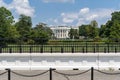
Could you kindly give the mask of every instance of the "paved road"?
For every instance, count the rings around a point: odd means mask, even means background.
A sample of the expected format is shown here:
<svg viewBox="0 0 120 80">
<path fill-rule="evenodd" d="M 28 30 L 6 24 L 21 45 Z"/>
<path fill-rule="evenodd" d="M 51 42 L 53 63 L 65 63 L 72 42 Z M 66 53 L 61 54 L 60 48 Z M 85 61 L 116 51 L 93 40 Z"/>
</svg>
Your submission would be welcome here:
<svg viewBox="0 0 120 80">
<path fill-rule="evenodd" d="M 67 77 L 63 75 L 57 74 L 59 73 L 52 72 L 53 74 L 52 78 L 54 78 L 51 80 L 91 80 L 91 71 L 88 72 L 80 75 L 69 76 Z M 44 74 L 39 76 L 33 77 L 25 77 L 19 76 L 13 73 L 11 73 L 11 80 L 49 80 L 49 72 L 48 72 Z M 108 75 L 95 71 L 94 72 L 94 80 L 120 80 L 120 74 L 116 75 Z M 29 75 L 33 75 L 38 74 L 43 72 L 45 71 L 13 71 L 19 73 L 25 75 L 23 74 L 27 75 L 25 74 Z M 74 74 L 84 72 L 82 71 L 57 71 L 59 72 L 67 74 Z M 7 73 L 5 74 L 0 76 L 0 80 L 8 80 L 7 77 Z M 0 73 L 4 72 L 6 71 L 0 71 Z M 107 72 L 109 72 L 108 70 Z"/>
</svg>

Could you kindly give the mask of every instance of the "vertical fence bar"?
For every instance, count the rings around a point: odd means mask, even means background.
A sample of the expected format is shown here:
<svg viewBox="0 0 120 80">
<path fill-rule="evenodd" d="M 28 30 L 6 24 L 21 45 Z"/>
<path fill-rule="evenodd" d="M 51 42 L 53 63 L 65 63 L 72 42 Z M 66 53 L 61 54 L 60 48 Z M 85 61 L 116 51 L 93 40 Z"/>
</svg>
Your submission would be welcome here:
<svg viewBox="0 0 120 80">
<path fill-rule="evenodd" d="M 11 80 L 11 70 L 9 69 L 4 69 L 8 71 L 8 80 Z"/>
<path fill-rule="evenodd" d="M 86 41 L 86 54 L 88 51 L 88 45 Z"/>
<path fill-rule="evenodd" d="M 108 44 L 108 54 L 109 52 L 109 42 Z"/>
<path fill-rule="evenodd" d="M 49 79 L 52 80 L 52 68 L 49 69 L 50 72 Z"/>
<path fill-rule="evenodd" d="M 94 69 L 95 68 L 91 67 L 91 80 L 94 80 Z"/>
<path fill-rule="evenodd" d="M 2 47 L 0 45 L 0 53 L 2 53 Z"/>
<path fill-rule="evenodd" d="M 52 47 L 51 45 L 51 54 L 53 52 Z"/>
</svg>

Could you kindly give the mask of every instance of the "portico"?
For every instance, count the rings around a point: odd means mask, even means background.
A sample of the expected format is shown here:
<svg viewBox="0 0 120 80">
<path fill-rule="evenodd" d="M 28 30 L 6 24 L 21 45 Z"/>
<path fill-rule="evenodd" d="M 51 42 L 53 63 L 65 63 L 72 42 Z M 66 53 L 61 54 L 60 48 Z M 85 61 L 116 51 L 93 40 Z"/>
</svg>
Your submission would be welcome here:
<svg viewBox="0 0 120 80">
<path fill-rule="evenodd" d="M 69 32 L 71 28 L 72 27 L 64 26 L 57 26 L 55 27 L 51 27 L 51 28 L 53 32 L 55 37 L 58 38 L 69 38 Z"/>
</svg>

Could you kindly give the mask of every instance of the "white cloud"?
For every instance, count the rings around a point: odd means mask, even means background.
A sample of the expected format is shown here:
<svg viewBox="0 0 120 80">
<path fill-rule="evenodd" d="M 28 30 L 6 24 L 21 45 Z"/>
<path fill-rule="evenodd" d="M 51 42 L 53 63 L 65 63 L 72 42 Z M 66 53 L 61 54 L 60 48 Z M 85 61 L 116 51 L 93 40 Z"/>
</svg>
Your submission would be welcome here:
<svg viewBox="0 0 120 80">
<path fill-rule="evenodd" d="M 89 16 L 85 19 L 88 21 L 94 20 L 95 19 L 99 17 L 98 14 L 93 14 Z"/>
<path fill-rule="evenodd" d="M 63 19 L 62 21 L 65 23 L 72 23 L 74 20 L 78 18 L 78 14 L 74 13 L 61 13 L 61 15 Z"/>
<path fill-rule="evenodd" d="M 2 6 L 7 7 L 5 8 L 12 10 L 16 10 L 14 11 L 18 14 L 23 14 L 28 16 L 32 16 L 30 17 L 34 16 L 34 12 L 35 12 L 34 8 L 30 6 L 29 1 L 30 0 L 13 0 L 10 4 L 6 4 L 3 0 L 0 0 L 0 8 Z"/>
<path fill-rule="evenodd" d="M 42 0 L 43 2 L 48 3 L 54 2 L 63 3 L 74 3 L 76 1 L 74 0 Z"/>
<path fill-rule="evenodd" d="M 7 7 L 7 4 L 2 0 L 0 0 L 0 7 L 5 6 L 3 7 Z"/>
<path fill-rule="evenodd" d="M 75 12 L 63 13 L 65 12 L 61 13 L 61 15 L 63 23 L 67 23 L 72 24 L 76 22 L 76 24 L 77 26 L 83 24 L 87 24 L 91 22 L 92 20 L 96 20 L 98 23 L 102 23 L 100 21 L 104 22 L 101 20 L 109 20 L 107 19 L 111 18 L 111 13 L 116 10 L 110 9 L 103 9 L 105 8 L 101 9 L 96 9 L 82 8 L 84 9 L 80 9 L 79 12 Z"/>
<path fill-rule="evenodd" d="M 34 14 L 34 8 L 30 6 L 29 1 L 27 0 L 22 1 L 24 0 L 13 0 L 13 1 L 10 5 L 10 9 L 14 9 L 16 13 L 21 14 L 28 15 L 26 16 L 31 16 L 31 18 Z"/>
<path fill-rule="evenodd" d="M 73 19 L 63 18 L 63 22 L 66 23 L 72 23 L 74 20 Z"/>
<path fill-rule="evenodd" d="M 81 9 L 79 13 L 82 14 L 84 14 L 89 12 L 89 8 L 84 8 L 82 9 Z"/>
</svg>

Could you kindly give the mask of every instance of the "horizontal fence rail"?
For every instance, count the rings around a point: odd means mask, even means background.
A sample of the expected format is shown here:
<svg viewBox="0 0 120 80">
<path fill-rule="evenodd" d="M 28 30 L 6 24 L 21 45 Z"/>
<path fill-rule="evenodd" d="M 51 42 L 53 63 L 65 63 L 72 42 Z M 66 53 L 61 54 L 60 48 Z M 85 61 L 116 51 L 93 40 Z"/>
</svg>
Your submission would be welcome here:
<svg viewBox="0 0 120 80">
<path fill-rule="evenodd" d="M 104 53 L 116 53 L 120 52 L 120 44 L 111 43 L 109 44 L 91 44 L 85 43 L 87 44 L 75 45 L 9 45 L 5 47 L 0 47 L 0 53 L 99 53 L 97 52 Z"/>
</svg>

